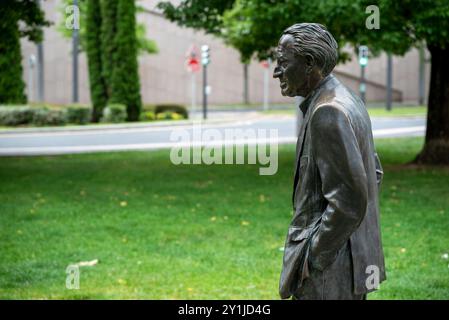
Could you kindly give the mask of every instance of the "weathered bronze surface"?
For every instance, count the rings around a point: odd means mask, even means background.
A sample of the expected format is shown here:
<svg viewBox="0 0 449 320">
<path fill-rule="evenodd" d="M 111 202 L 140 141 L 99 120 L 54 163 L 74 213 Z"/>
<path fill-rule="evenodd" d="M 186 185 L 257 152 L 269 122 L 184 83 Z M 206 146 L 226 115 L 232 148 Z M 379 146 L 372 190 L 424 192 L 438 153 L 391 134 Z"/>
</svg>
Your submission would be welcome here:
<svg viewBox="0 0 449 320">
<path fill-rule="evenodd" d="M 279 79 L 282 94 L 288 96 L 302 96 L 306 99 L 299 105 L 304 117 L 297 143 L 295 172 L 293 187 L 293 203 L 294 215 L 287 233 L 279 290 L 281 298 L 308 299 L 364 299 L 368 293 L 377 289 L 377 284 L 386 279 L 383 252 L 381 241 L 378 198 L 383 172 L 374 147 L 371 124 L 366 108 L 360 98 L 347 88 L 331 73 L 337 63 L 338 47 L 334 38 L 322 25 L 311 23 L 294 24 L 283 32 L 277 50 L 277 64 L 273 76 Z"/>
</svg>

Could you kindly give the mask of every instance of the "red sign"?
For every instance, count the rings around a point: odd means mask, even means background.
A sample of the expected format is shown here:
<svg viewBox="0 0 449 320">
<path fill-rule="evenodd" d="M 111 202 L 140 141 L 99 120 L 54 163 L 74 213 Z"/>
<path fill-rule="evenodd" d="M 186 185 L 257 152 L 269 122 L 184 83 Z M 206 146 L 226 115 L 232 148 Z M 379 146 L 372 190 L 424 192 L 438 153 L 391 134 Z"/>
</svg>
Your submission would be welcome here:
<svg viewBox="0 0 449 320">
<path fill-rule="evenodd" d="M 198 58 L 198 51 L 197 49 L 193 44 L 188 50 L 186 54 L 186 62 L 185 64 L 188 72 L 198 72 L 200 69 L 200 64 Z"/>
<path fill-rule="evenodd" d="M 266 60 L 262 61 L 260 63 L 262 67 L 267 69 L 267 67 L 268 69 L 270 65 L 268 61 Z"/>
<path fill-rule="evenodd" d="M 199 61 L 195 58 L 191 58 L 189 59 L 188 59 L 186 64 L 188 72 L 198 72 L 200 70 L 200 66 Z"/>
</svg>

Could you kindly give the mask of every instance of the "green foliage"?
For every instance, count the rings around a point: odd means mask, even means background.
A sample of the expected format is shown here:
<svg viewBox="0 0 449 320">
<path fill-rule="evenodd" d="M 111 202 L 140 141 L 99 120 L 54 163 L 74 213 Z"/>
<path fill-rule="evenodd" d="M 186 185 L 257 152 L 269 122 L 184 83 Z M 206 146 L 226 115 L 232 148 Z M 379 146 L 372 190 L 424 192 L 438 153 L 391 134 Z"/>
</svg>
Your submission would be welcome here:
<svg viewBox="0 0 449 320">
<path fill-rule="evenodd" d="M 81 124 L 81 125 L 89 123 L 92 117 L 92 108 L 91 108 L 87 106 L 76 105 L 72 105 L 74 106 L 69 106 L 66 111 L 67 122 L 77 124 Z"/>
<path fill-rule="evenodd" d="M 158 52 L 158 48 L 155 41 L 146 37 L 146 27 L 144 23 L 136 22 L 136 35 L 138 42 L 138 48 L 139 54 L 154 54 Z M 80 38 L 80 51 L 87 51 L 87 46 L 88 28 L 87 24 L 88 16 L 88 7 L 90 0 L 79 0 L 80 18 L 80 28 L 79 32 Z M 66 28 L 66 7 L 73 4 L 73 0 L 63 0 L 59 8 L 62 17 L 58 24 L 57 29 L 65 38 L 70 39 L 72 36 L 72 30 Z M 108 5 L 110 9 L 103 7 L 103 10 L 106 10 L 112 14 L 116 9 L 116 0 L 96 0 Z M 141 6 L 137 6 L 137 13 L 143 12 L 144 10 Z M 113 18 L 115 16 L 109 16 L 109 18 Z M 113 25 L 109 26 L 114 29 Z M 98 34 L 100 29 L 97 29 Z"/>
<path fill-rule="evenodd" d="M 111 104 L 104 108 L 103 111 L 103 117 L 101 118 L 101 122 L 112 123 L 120 123 L 125 121 L 127 117 L 126 105 L 120 104 Z"/>
<path fill-rule="evenodd" d="M 180 25 L 204 30 L 224 38 L 226 42 L 236 48 L 242 54 L 242 60 L 248 59 L 255 54 L 262 59 L 273 55 L 273 49 L 276 45 L 283 30 L 294 23 L 307 22 L 316 22 L 324 24 L 335 37 L 341 48 L 348 43 L 356 47 L 361 44 L 365 44 L 369 46 L 372 53 L 377 54 L 382 50 L 392 53 L 402 55 L 412 46 L 418 46 L 424 42 L 428 45 L 435 45 L 442 48 L 447 47 L 449 42 L 449 2 L 445 0 L 405 0 L 401 1 L 391 0 L 341 0 L 319 1 L 287 0 L 282 1 L 266 0 L 243 0 L 225 1 L 185 0 L 176 6 L 167 2 L 162 2 L 157 6 L 162 9 L 166 17 Z M 380 29 L 367 29 L 365 23 L 368 16 L 365 9 L 370 5 L 378 5 L 380 12 Z M 343 60 L 349 56 L 341 52 Z"/>
<path fill-rule="evenodd" d="M 224 12 L 232 7 L 234 0 L 182 0 L 178 6 L 174 6 L 171 2 L 165 1 L 158 3 L 157 7 L 162 10 L 166 18 L 176 23 L 181 26 L 202 30 L 209 34 L 213 34 L 220 37 L 222 30 L 222 16 Z"/>
<path fill-rule="evenodd" d="M 60 125 L 64 125 L 67 121 L 67 117 L 66 110 L 62 110 L 49 107 L 45 105 L 34 106 L 36 107 L 24 106 L 0 106 L 0 125 L 10 126 L 27 125 L 34 125 L 39 126 L 54 125 L 52 126 Z"/>
<path fill-rule="evenodd" d="M 156 114 L 156 119 L 159 120 L 181 120 L 186 118 L 184 116 L 180 114 L 175 112 L 166 111 L 161 113 Z"/>
<path fill-rule="evenodd" d="M 128 1 L 121 5 L 119 0 L 94 0 L 90 1 L 79 0 L 80 14 L 80 48 L 87 51 L 89 69 L 90 91 L 94 110 L 93 115 L 93 121 L 97 121 L 101 118 L 102 112 L 107 103 L 125 103 L 128 107 L 128 120 L 137 121 L 139 117 L 141 104 L 140 97 L 140 85 L 138 75 L 137 54 L 144 53 L 156 53 L 158 50 L 155 42 L 146 38 L 146 29 L 144 24 L 136 21 L 136 14 L 145 11 L 143 7 L 135 6 L 135 1 Z M 72 31 L 65 28 L 65 7 L 72 4 L 71 0 L 64 0 L 60 9 L 63 13 L 63 18 L 59 26 L 59 30 L 67 38 L 71 37 Z"/>
<path fill-rule="evenodd" d="M 26 98 L 24 91 L 25 85 L 22 79 L 22 58 L 20 44 L 20 37 L 26 37 L 31 41 L 37 42 L 42 40 L 42 27 L 50 25 L 45 19 L 43 13 L 36 4 L 35 1 L 29 0 L 17 1 L 19 0 L 3 0 L 0 12 L 0 103 L 26 103 Z"/>
<path fill-rule="evenodd" d="M 0 14 L 0 19 L 4 19 L 0 25 L 0 103 L 26 103 L 26 97 L 24 93 L 25 85 L 22 78 L 22 60 L 18 27 L 17 22 L 10 18 L 6 18 L 6 12 L 2 10 Z"/>
<path fill-rule="evenodd" d="M 156 116 L 161 113 L 168 112 L 173 112 L 182 115 L 183 118 L 187 119 L 188 117 L 188 113 L 186 108 L 184 105 L 172 104 L 161 104 L 159 105 L 155 105 L 154 110 L 154 114 L 155 112 Z"/>
<path fill-rule="evenodd" d="M 14 126 L 28 124 L 32 122 L 34 114 L 36 109 L 28 106 L 0 106 L 0 125 L 7 126 Z"/>
<path fill-rule="evenodd" d="M 66 113 L 62 110 L 43 108 L 38 108 L 34 110 L 32 124 L 39 126 L 58 126 L 63 125 L 67 123 Z"/>
<path fill-rule="evenodd" d="M 103 61 L 101 32 L 102 22 L 100 0 L 90 0 L 86 6 L 86 25 L 85 32 L 86 48 L 88 60 L 89 81 L 91 97 L 93 108 L 92 120 L 97 123 L 101 117 L 103 110 L 107 103 L 108 96 L 106 80 L 103 73 Z"/>
<path fill-rule="evenodd" d="M 127 105 L 127 121 L 138 121 L 139 119 L 141 108 L 140 83 L 138 71 L 137 50 L 135 14 L 136 10 L 134 1 L 124 0 L 118 0 L 117 7 L 117 16 L 121 18 L 117 20 L 114 42 L 116 47 L 113 53 L 113 62 L 114 64 L 112 72 L 111 93 L 110 101 L 113 103 L 120 103 Z"/>
<path fill-rule="evenodd" d="M 117 8 L 118 0 L 111 0 L 107 1 L 103 0 L 101 2 L 101 7 L 102 23 L 101 30 L 96 32 L 101 32 L 101 44 L 100 44 L 102 52 L 102 74 L 105 80 L 107 89 L 107 96 L 108 100 L 111 96 L 112 92 L 111 86 L 112 82 L 112 74 L 115 66 L 114 59 L 114 53 L 117 49 L 117 45 L 115 41 L 115 36 L 117 32 L 117 18 Z"/>
<path fill-rule="evenodd" d="M 140 120 L 143 121 L 152 121 L 156 119 L 156 116 L 154 112 L 152 111 L 147 111 L 143 110 L 140 116 Z"/>
</svg>

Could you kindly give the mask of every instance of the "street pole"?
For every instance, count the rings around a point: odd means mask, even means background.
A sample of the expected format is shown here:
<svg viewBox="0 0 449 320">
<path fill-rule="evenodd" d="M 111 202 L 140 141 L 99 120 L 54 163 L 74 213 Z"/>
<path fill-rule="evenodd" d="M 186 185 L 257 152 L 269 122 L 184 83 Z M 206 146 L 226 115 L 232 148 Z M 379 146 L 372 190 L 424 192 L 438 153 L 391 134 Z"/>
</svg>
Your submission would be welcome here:
<svg viewBox="0 0 449 320">
<path fill-rule="evenodd" d="M 264 109 L 266 112 L 269 108 L 269 81 L 270 71 L 271 61 L 270 57 L 267 61 L 268 64 L 264 71 Z"/>
<path fill-rule="evenodd" d="M 206 120 L 207 118 L 207 95 L 210 93 L 206 90 L 208 90 L 207 79 L 207 65 L 209 64 L 210 60 L 209 52 L 210 50 L 208 45 L 203 45 L 201 48 L 201 57 L 202 57 L 201 61 L 203 68 L 203 119 Z"/>
<path fill-rule="evenodd" d="M 79 99 L 78 92 L 78 58 L 79 36 L 79 31 L 76 23 L 74 23 L 74 27 L 72 30 L 72 42 L 73 46 L 72 51 L 72 77 L 73 75 L 72 82 L 72 87 L 73 99 L 72 99 L 74 103 L 78 103 Z M 73 0 L 73 4 L 76 9 L 78 6 L 78 0 Z M 74 19 L 79 19 L 75 15 Z"/>
<path fill-rule="evenodd" d="M 360 45 L 358 49 L 359 53 L 358 54 L 359 62 L 361 69 L 361 77 L 360 86 L 359 88 L 361 99 L 365 105 L 366 103 L 366 87 L 365 72 L 365 68 L 368 62 L 368 56 L 369 50 L 367 46 L 363 45 Z"/>
<path fill-rule="evenodd" d="M 196 73 L 192 72 L 191 77 L 191 110 L 192 116 L 195 114 L 196 110 L 196 79 L 195 74 Z"/>
<path fill-rule="evenodd" d="M 203 119 L 206 120 L 207 118 L 207 91 L 206 93 L 207 87 L 207 64 L 206 64 L 204 65 L 203 66 Z"/>
<path fill-rule="evenodd" d="M 44 50 L 42 41 L 37 44 L 37 71 L 38 77 L 37 75 L 38 81 L 37 85 L 38 89 L 38 99 L 36 99 L 40 102 L 43 102 L 45 98 L 44 79 Z M 37 0 L 37 4 L 41 9 L 41 1 Z"/>
<path fill-rule="evenodd" d="M 36 62 L 36 58 L 32 53 L 29 58 L 29 68 L 28 87 L 28 100 L 29 102 L 33 102 L 34 100 L 34 69 Z"/>
<path fill-rule="evenodd" d="M 392 56 L 389 52 L 387 55 L 387 86 L 386 107 L 387 111 L 391 111 L 392 109 Z"/>
</svg>

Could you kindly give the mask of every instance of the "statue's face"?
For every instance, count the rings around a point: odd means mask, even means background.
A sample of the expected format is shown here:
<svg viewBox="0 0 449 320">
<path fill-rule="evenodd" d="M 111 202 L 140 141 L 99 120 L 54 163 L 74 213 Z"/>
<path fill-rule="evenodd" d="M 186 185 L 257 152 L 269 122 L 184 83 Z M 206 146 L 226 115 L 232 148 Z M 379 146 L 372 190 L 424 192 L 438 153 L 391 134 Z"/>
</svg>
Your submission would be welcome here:
<svg viewBox="0 0 449 320">
<path fill-rule="evenodd" d="M 294 38 L 288 34 L 281 37 L 277 49 L 277 65 L 272 76 L 279 79 L 282 95 L 291 97 L 300 96 L 306 97 L 310 91 L 308 87 L 309 77 L 310 75 L 306 73 L 308 67 L 306 59 L 300 56 L 295 56 L 292 46 L 294 42 Z"/>
</svg>

